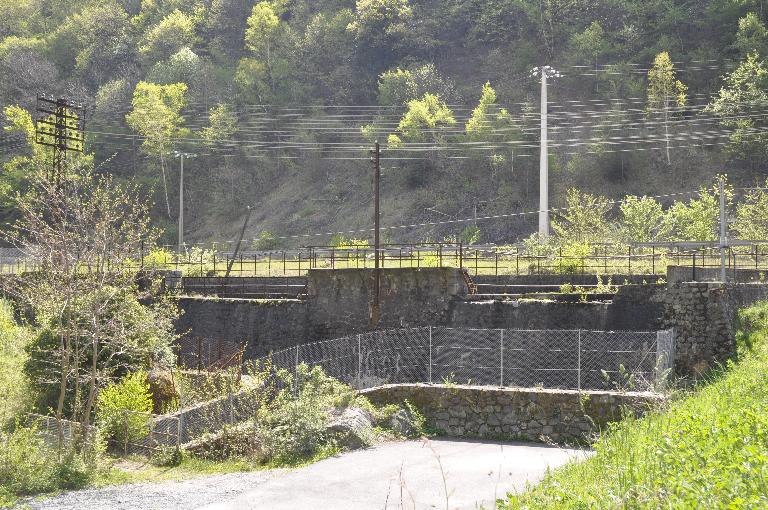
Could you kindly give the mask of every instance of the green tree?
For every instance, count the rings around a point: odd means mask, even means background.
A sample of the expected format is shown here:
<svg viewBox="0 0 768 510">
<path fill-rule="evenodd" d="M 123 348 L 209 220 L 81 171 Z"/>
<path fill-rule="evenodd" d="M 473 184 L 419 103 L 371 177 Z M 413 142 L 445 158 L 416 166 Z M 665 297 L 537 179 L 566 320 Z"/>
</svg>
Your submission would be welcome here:
<svg viewBox="0 0 768 510">
<path fill-rule="evenodd" d="M 350 31 L 354 34 L 358 42 L 358 48 L 361 53 L 359 63 L 367 62 L 369 66 L 376 70 L 387 69 L 403 48 L 407 47 L 410 31 L 409 26 L 412 20 L 413 12 L 408 0 L 356 0 L 355 19 L 349 26 Z"/>
<path fill-rule="evenodd" d="M 150 28 L 145 35 L 139 50 L 149 62 L 158 62 L 168 58 L 183 48 L 194 46 L 197 40 L 195 33 L 196 24 L 194 19 L 190 16 L 177 9 L 170 13 L 158 23 Z"/>
<path fill-rule="evenodd" d="M 572 187 L 566 193 L 566 209 L 556 215 L 552 222 L 552 229 L 563 242 L 562 244 L 608 242 L 614 238 L 614 228 L 608 218 L 608 214 L 612 208 L 612 204 L 608 198 L 584 192 Z"/>
<path fill-rule="evenodd" d="M 687 101 L 687 86 L 677 79 L 674 66 L 668 53 L 663 51 L 655 57 L 653 65 L 648 74 L 648 87 L 647 91 L 648 101 L 648 106 L 651 112 L 660 110 L 663 121 L 665 132 L 667 165 L 671 165 L 669 124 L 670 110 L 675 107 L 684 107 Z"/>
<path fill-rule="evenodd" d="M 97 408 L 97 423 L 100 429 L 107 437 L 120 443 L 140 440 L 148 434 L 148 414 L 152 412 L 153 404 L 146 372 L 140 370 L 124 376 L 121 380 L 106 387 L 99 393 Z"/>
<path fill-rule="evenodd" d="M 389 135 L 388 144 L 393 148 L 398 148 L 404 143 L 416 143 L 428 141 L 435 142 L 440 138 L 439 129 L 443 127 L 455 125 L 456 121 L 450 108 L 436 95 L 427 93 L 422 98 L 409 101 L 407 110 L 398 124 L 397 133 Z"/>
<path fill-rule="evenodd" d="M 88 6 L 65 22 L 67 36 L 61 43 L 71 45 L 74 40 L 76 52 L 74 65 L 77 73 L 91 83 L 101 85 L 127 67 L 135 57 L 136 50 L 127 13 L 114 0 L 108 1 Z"/>
<path fill-rule="evenodd" d="M 639 242 L 643 243 L 664 241 L 668 239 L 670 226 L 666 219 L 666 214 L 661 204 L 654 199 L 646 196 L 640 197 L 629 195 L 620 204 L 621 219 L 620 226 L 622 238 L 627 242 Z"/>
<path fill-rule="evenodd" d="M 511 116 L 506 109 L 498 107 L 496 93 L 488 81 L 482 88 L 482 91 L 478 106 L 474 109 L 470 117 L 465 126 L 466 133 L 473 139 L 485 139 L 489 136 L 496 133 L 500 130 L 510 130 L 512 122 Z"/>
<path fill-rule="evenodd" d="M 756 53 L 752 53 L 732 72 L 725 77 L 725 85 L 708 106 L 709 110 L 721 118 L 721 125 L 733 130 L 729 137 L 728 151 L 735 156 L 751 161 L 752 165 L 765 161 L 768 154 L 768 138 L 764 130 L 765 124 L 752 114 L 754 108 L 760 108 L 768 102 L 768 66 Z"/>
<path fill-rule="evenodd" d="M 303 37 L 298 42 L 298 56 L 303 65 L 299 67 L 302 71 L 301 80 L 312 87 L 312 96 L 326 98 L 330 103 L 349 104 L 353 100 L 356 84 L 361 80 L 356 74 L 353 64 L 355 44 L 353 34 L 346 28 L 355 19 L 351 9 L 343 9 L 333 14 L 319 13 L 312 18 L 307 26 Z"/>
<path fill-rule="evenodd" d="M 245 43 L 247 49 L 257 55 L 262 56 L 266 62 L 268 67 L 271 66 L 271 50 L 280 25 L 280 20 L 270 2 L 263 1 L 254 5 L 251 14 L 248 18 L 247 23 L 247 29 L 245 33 Z"/>
<path fill-rule="evenodd" d="M 378 103 L 385 106 L 398 106 L 407 104 L 409 100 L 417 99 L 428 93 L 434 94 L 447 101 L 455 100 L 457 95 L 454 83 L 440 74 L 433 63 L 409 66 L 404 69 L 398 68 L 386 71 L 379 76 L 378 89 Z"/>
<path fill-rule="evenodd" d="M 201 134 L 203 139 L 210 143 L 220 142 L 231 138 L 237 130 L 237 116 L 230 106 L 224 104 L 220 104 L 213 107 L 209 110 L 209 126 L 203 128 Z"/>
<path fill-rule="evenodd" d="M 736 219 L 731 228 L 738 238 L 742 240 L 761 240 L 768 239 L 768 193 L 763 189 L 753 189 L 748 191 L 742 202 L 736 206 Z M 768 188 L 768 181 L 763 186 L 763 188 Z"/>
<path fill-rule="evenodd" d="M 182 83 L 161 85 L 141 81 L 137 84 L 133 94 L 132 109 L 126 116 L 126 121 L 131 128 L 144 138 L 142 149 L 149 155 L 160 158 L 163 184 L 168 217 L 171 217 L 164 163 L 164 158 L 171 150 L 175 142 L 175 138 L 188 134 L 187 130 L 182 127 L 183 121 L 181 111 L 186 103 L 187 85 Z"/>
<path fill-rule="evenodd" d="M 668 228 L 674 241 L 713 241 L 719 238 L 720 196 L 718 183 L 710 187 L 702 187 L 699 192 L 699 197 L 691 199 L 687 202 L 677 201 L 668 209 L 667 216 Z M 726 184 L 726 206 L 730 207 L 733 195 L 732 187 Z"/>
<path fill-rule="evenodd" d="M 735 46 L 739 51 L 743 58 L 755 52 L 764 57 L 768 55 L 768 30 L 756 13 L 749 12 L 745 17 L 739 19 L 736 36 Z"/>
<path fill-rule="evenodd" d="M 606 37 L 606 33 L 601 24 L 597 21 L 593 21 L 583 32 L 575 34 L 571 39 L 571 43 L 578 56 L 579 60 L 588 62 L 594 64 L 596 73 L 597 74 L 599 59 L 605 55 L 611 50 L 611 46 Z M 599 80 L 595 80 L 596 87 L 599 87 Z"/>
</svg>

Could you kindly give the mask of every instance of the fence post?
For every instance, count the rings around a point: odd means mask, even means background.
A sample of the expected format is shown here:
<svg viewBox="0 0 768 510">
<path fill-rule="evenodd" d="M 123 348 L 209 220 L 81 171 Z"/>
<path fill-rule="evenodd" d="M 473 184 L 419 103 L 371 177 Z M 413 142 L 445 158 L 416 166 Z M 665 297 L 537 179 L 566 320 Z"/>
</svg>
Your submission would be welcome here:
<svg viewBox="0 0 768 510">
<path fill-rule="evenodd" d="M 433 384 L 432 371 L 432 360 L 433 356 L 432 351 L 432 326 L 429 326 L 429 349 L 428 372 L 428 380 L 429 384 Z"/>
<path fill-rule="evenodd" d="M 294 377 L 294 394 L 298 396 L 298 375 L 299 353 L 299 345 L 296 345 L 295 350 L 295 354 Z"/>
<path fill-rule="evenodd" d="M 184 423 L 184 413 L 180 413 L 177 420 L 177 427 L 176 444 L 176 448 L 179 449 L 181 444 L 181 440 Z"/>
<path fill-rule="evenodd" d="M 357 383 L 358 389 L 363 389 L 361 380 L 362 374 L 362 349 L 361 334 L 357 334 L 358 348 L 358 372 Z"/>
<path fill-rule="evenodd" d="M 127 455 L 127 449 L 129 438 L 129 437 L 128 415 L 126 410 L 123 410 L 124 432 L 124 455 L 128 456 Z"/>
<path fill-rule="evenodd" d="M 504 331 L 503 328 L 500 332 L 500 386 L 503 387 L 505 386 L 504 381 Z"/>
<path fill-rule="evenodd" d="M 578 363 L 577 372 L 577 389 L 581 392 L 581 342 L 582 330 L 579 328 L 577 338 L 577 365 Z"/>
</svg>

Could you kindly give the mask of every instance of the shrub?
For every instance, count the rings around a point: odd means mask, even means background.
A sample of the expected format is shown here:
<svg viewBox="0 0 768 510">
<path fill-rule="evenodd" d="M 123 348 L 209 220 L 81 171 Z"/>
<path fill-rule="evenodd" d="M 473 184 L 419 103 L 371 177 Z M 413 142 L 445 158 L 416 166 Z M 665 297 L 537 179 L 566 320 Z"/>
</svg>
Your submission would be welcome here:
<svg viewBox="0 0 768 510">
<path fill-rule="evenodd" d="M 20 326 L 15 323 L 13 306 L 0 299 L 0 393 L 3 397 L 0 403 L 0 427 L 13 420 L 14 416 L 32 404 L 26 378 L 22 370 L 27 357 L 25 348 L 32 337 L 32 332 L 30 328 Z"/>
<path fill-rule="evenodd" d="M 464 245 L 474 245 L 479 241 L 481 236 L 481 232 L 479 228 L 475 225 L 467 225 L 462 231 L 459 238 Z"/>
<path fill-rule="evenodd" d="M 161 446 L 153 453 L 150 460 L 153 465 L 160 467 L 175 467 L 181 464 L 182 460 L 182 454 L 179 448 L 168 446 Z"/>
<path fill-rule="evenodd" d="M 2 502 L 4 492 L 7 499 L 13 500 L 13 496 L 37 494 L 63 489 L 76 489 L 84 487 L 92 480 L 95 469 L 95 463 L 87 463 L 72 450 L 65 450 L 60 457 L 54 449 L 46 445 L 45 441 L 38 435 L 38 430 L 34 427 L 18 427 L 10 434 L 0 434 L 0 502 Z"/>
<path fill-rule="evenodd" d="M 97 422 L 104 437 L 121 442 L 132 441 L 145 437 L 148 432 L 148 419 L 147 414 L 152 412 L 153 405 L 147 381 L 147 374 L 143 371 L 138 371 L 125 377 L 121 381 L 106 388 L 99 394 L 97 410 Z"/>
<path fill-rule="evenodd" d="M 369 248 L 370 244 L 368 240 L 348 238 L 341 234 L 337 234 L 332 237 L 330 241 L 330 245 L 338 249 L 353 250 L 358 248 L 360 249 Z"/>
<path fill-rule="evenodd" d="M 286 385 L 270 404 L 259 409 L 256 418 L 257 432 L 265 449 L 267 457 L 279 463 L 294 463 L 303 459 L 310 458 L 332 442 L 325 429 L 328 422 L 328 414 L 330 410 L 346 408 L 356 403 L 362 406 L 352 388 L 326 374 L 321 367 L 310 368 L 302 363 L 297 369 L 295 375 L 285 371 L 280 371 L 278 376 Z"/>
<path fill-rule="evenodd" d="M 584 264 L 584 260 L 590 253 L 590 247 L 588 243 L 580 242 L 572 242 L 562 247 L 562 256 L 557 259 L 557 263 L 555 267 L 556 272 L 562 274 L 571 274 L 579 272 Z"/>
<path fill-rule="evenodd" d="M 253 248 L 256 250 L 266 251 L 271 250 L 278 248 L 280 243 L 279 240 L 274 233 L 265 230 L 260 232 L 258 238 L 254 239 L 253 244 Z"/>
</svg>

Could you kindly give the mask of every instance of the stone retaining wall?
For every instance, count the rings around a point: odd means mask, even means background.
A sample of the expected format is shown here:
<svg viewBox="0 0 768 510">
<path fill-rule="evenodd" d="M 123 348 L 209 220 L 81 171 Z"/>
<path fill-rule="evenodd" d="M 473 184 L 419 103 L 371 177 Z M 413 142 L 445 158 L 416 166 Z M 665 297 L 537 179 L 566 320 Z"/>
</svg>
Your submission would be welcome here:
<svg viewBox="0 0 768 510">
<path fill-rule="evenodd" d="M 429 425 L 450 436 L 515 439 L 561 443 L 587 442 L 592 435 L 601 431 L 610 423 L 622 419 L 622 412 L 631 412 L 638 416 L 662 404 L 664 400 L 658 395 L 650 393 L 624 393 L 605 391 L 583 391 L 506 388 L 412 384 L 383 386 L 360 392 L 377 405 L 393 403 L 400 404 L 407 400 L 423 413 Z"/>
<path fill-rule="evenodd" d="M 459 269 L 422 268 L 418 269 L 388 269 L 382 271 L 382 298 L 380 328 L 435 326 L 475 328 L 528 329 L 583 329 L 609 331 L 648 331 L 675 329 L 677 344 L 674 375 L 685 377 L 698 376 L 735 354 L 736 311 L 768 296 L 768 284 L 756 283 L 723 285 L 718 283 L 685 282 L 666 285 L 654 284 L 622 286 L 610 302 L 573 303 L 534 299 L 469 301 L 465 299 L 468 289 Z M 340 337 L 369 330 L 369 321 L 373 270 L 312 270 L 309 277 L 309 295 L 307 300 L 260 301 L 182 298 L 179 305 L 185 312 L 178 322 L 178 332 L 213 340 L 221 339 L 249 345 L 245 356 L 252 358 L 295 345 Z"/>
</svg>

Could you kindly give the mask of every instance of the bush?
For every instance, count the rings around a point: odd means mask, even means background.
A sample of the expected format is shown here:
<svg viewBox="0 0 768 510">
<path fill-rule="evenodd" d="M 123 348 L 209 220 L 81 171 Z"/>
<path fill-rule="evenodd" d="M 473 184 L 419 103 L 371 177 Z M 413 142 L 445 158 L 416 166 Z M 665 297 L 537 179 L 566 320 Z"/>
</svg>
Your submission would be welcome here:
<svg viewBox="0 0 768 510">
<path fill-rule="evenodd" d="M 182 454 L 179 448 L 168 446 L 161 446 L 151 455 L 151 463 L 156 466 L 161 467 L 175 467 L 180 465 L 182 461 Z"/>
<path fill-rule="evenodd" d="M 279 247 L 280 242 L 274 233 L 264 230 L 266 231 L 261 231 L 258 238 L 254 239 L 253 244 L 253 249 L 263 251 L 274 250 Z"/>
<path fill-rule="evenodd" d="M 38 494 L 63 489 L 76 489 L 84 487 L 92 480 L 95 470 L 95 464 L 86 463 L 81 456 L 70 450 L 64 450 L 60 458 L 54 449 L 46 445 L 35 427 L 18 427 L 10 434 L 0 434 L 0 504 L 3 499 L 3 492 L 11 501 L 14 496 Z"/>
<path fill-rule="evenodd" d="M 105 438 L 114 440 L 119 442 L 134 441 L 145 437 L 148 432 L 148 415 L 152 410 L 153 406 L 146 373 L 141 370 L 127 376 L 117 383 L 109 386 L 100 392 L 97 407 L 97 424 Z"/>
<path fill-rule="evenodd" d="M 0 403 L 0 428 L 7 424 L 12 423 L 15 416 L 32 405 L 26 377 L 23 373 L 23 367 L 27 357 L 25 348 L 32 338 L 32 332 L 30 328 L 20 326 L 15 323 L 13 307 L 7 302 L 0 300 L 0 393 L 3 397 Z"/>
<path fill-rule="evenodd" d="M 289 464 L 313 457 L 325 446 L 332 446 L 332 440 L 325 431 L 329 411 L 348 407 L 356 403 L 362 407 L 366 404 L 360 402 L 352 388 L 326 374 L 321 367 L 310 368 L 304 363 L 297 368 L 295 375 L 281 370 L 278 375 L 286 385 L 272 402 L 258 410 L 256 420 L 258 434 L 268 460 Z M 290 388 L 294 384 L 299 388 L 296 392 Z"/>
<path fill-rule="evenodd" d="M 555 267 L 556 272 L 560 274 L 573 274 L 579 272 L 583 266 L 585 257 L 589 255 L 591 250 L 589 243 L 573 242 L 562 247 L 562 257 L 557 258 L 557 263 Z"/>
</svg>

